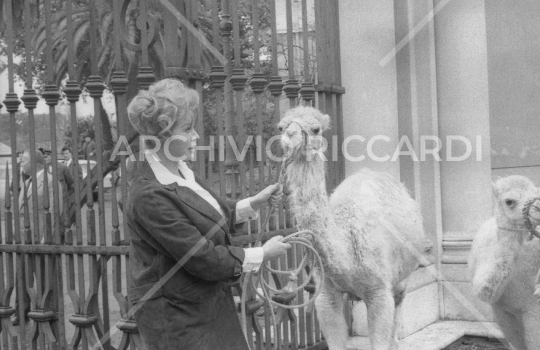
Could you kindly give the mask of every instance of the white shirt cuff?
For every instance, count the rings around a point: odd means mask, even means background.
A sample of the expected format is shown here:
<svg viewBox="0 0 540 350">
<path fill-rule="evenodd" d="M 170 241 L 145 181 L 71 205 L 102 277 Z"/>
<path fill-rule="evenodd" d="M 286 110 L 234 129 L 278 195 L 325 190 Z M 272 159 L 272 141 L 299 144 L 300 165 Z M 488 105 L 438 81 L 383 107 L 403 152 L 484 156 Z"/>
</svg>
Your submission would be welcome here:
<svg viewBox="0 0 540 350">
<path fill-rule="evenodd" d="M 236 207 L 236 218 L 235 223 L 241 223 L 250 220 L 256 219 L 258 216 L 258 211 L 253 210 L 253 209 L 250 204 L 249 198 L 247 198 L 237 202 Z"/>
<path fill-rule="evenodd" d="M 253 248 L 244 248 L 245 252 L 245 256 L 243 264 L 242 263 L 243 272 L 251 272 L 249 271 L 257 272 L 262 264 L 264 256 L 264 252 L 262 247 L 257 247 Z"/>
</svg>

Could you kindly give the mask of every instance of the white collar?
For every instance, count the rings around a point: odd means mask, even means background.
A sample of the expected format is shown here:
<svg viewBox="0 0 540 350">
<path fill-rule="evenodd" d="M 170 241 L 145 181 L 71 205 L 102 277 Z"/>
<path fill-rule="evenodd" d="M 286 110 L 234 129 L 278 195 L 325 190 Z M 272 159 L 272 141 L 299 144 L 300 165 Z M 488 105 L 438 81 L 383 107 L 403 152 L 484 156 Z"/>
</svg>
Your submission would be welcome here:
<svg viewBox="0 0 540 350">
<path fill-rule="evenodd" d="M 168 185 L 174 183 L 176 183 L 181 186 L 191 186 L 195 183 L 193 172 L 189 169 L 184 161 L 179 161 L 179 166 L 178 168 L 181 172 L 185 179 L 179 176 L 174 174 L 167 169 L 164 165 L 162 165 L 159 159 L 155 153 L 146 150 L 144 153 L 145 157 L 154 173 L 156 177 L 157 181 L 163 185 Z"/>
</svg>

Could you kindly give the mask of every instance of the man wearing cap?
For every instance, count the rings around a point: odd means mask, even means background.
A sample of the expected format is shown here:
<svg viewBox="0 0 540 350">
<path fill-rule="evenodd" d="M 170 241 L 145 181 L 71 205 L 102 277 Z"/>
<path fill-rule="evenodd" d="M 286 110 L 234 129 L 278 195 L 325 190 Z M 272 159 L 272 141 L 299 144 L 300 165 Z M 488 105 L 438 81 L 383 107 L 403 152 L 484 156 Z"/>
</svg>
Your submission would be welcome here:
<svg viewBox="0 0 540 350">
<path fill-rule="evenodd" d="M 68 196 L 72 195 L 74 191 L 74 182 L 72 174 L 70 168 L 61 162 L 57 162 L 58 180 L 63 187 L 63 189 Z M 46 164 L 50 164 L 51 160 L 51 151 L 42 148 L 38 149 L 43 153 Z"/>
</svg>

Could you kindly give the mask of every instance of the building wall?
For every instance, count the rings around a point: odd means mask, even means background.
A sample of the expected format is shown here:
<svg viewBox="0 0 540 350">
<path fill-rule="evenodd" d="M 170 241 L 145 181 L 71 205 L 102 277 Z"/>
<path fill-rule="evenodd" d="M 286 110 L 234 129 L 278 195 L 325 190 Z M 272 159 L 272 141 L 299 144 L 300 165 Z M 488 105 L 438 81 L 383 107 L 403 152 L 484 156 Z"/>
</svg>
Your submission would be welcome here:
<svg viewBox="0 0 540 350">
<path fill-rule="evenodd" d="M 540 89 L 539 85 L 540 67 L 536 61 L 540 54 L 540 5 L 533 0 L 516 3 L 510 0 L 491 2 L 480 0 L 402 0 L 364 1 L 344 0 L 340 3 L 340 23 L 342 83 L 346 90 L 343 100 L 345 138 L 361 136 L 367 140 L 376 135 L 386 135 L 389 142 L 375 142 L 374 154 L 392 153 L 402 137 L 407 136 L 417 157 L 422 153 L 423 136 L 438 137 L 442 142 L 439 160 L 429 156 L 415 160 L 406 152 L 394 161 L 380 162 L 374 159 L 346 160 L 346 176 L 363 166 L 388 172 L 400 178 L 420 204 L 424 218 L 427 238 L 433 243 L 432 252 L 438 262 L 425 272 L 414 273 L 412 284 L 418 286 L 410 297 L 416 301 L 429 300 L 429 307 L 411 310 L 403 315 L 413 324 L 420 317 L 425 323 L 439 319 L 470 320 L 493 320 L 489 308 L 471 295 L 467 260 L 473 238 L 480 225 L 492 215 L 491 181 L 494 177 L 515 174 L 529 175 L 538 185 L 540 181 L 540 149 L 536 136 L 540 127 Z M 355 156 L 368 153 L 367 142 L 356 141 L 350 144 L 347 150 Z M 510 157 L 501 157 L 505 143 L 519 144 L 519 149 Z M 435 277 L 427 284 L 420 283 L 422 273 L 430 273 Z M 403 337 L 422 325 L 418 324 L 402 331 Z M 431 304 L 430 293 L 437 293 L 437 306 Z M 357 306 L 358 316 L 362 315 L 362 306 Z M 357 332 L 362 333 L 363 326 L 358 324 Z M 470 152 L 468 157 L 459 157 Z"/>
<path fill-rule="evenodd" d="M 515 174 L 520 174 L 528 177 L 540 187 L 540 142 L 538 142 L 538 131 L 540 131 L 540 65 L 537 60 L 540 55 L 540 2 L 532 0 L 519 1 L 502 0 L 486 2 L 486 19 L 488 50 L 488 62 L 491 130 L 492 138 L 491 145 L 493 178 Z"/>
<path fill-rule="evenodd" d="M 382 161 L 378 159 L 393 154 L 397 144 L 398 129 L 397 120 L 397 87 L 395 62 L 381 65 L 380 60 L 394 49 L 395 41 L 393 0 L 375 0 L 359 1 L 340 1 L 340 18 L 342 85 L 347 90 L 343 102 L 343 114 L 344 138 L 350 140 L 346 147 L 348 158 L 345 168 L 347 175 L 364 167 L 386 171 L 399 177 L 399 161 Z M 377 158 L 368 156 L 368 146 L 369 140 L 373 140 L 372 152 Z M 388 137 L 388 141 L 375 139 L 375 137 Z"/>
</svg>

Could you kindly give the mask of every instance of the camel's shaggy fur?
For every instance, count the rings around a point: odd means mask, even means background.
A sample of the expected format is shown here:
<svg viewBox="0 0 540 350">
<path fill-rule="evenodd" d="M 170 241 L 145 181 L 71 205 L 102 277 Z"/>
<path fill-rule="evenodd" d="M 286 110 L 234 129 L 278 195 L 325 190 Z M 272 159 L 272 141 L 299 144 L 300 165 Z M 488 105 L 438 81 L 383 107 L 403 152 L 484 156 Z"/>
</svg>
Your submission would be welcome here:
<svg viewBox="0 0 540 350">
<path fill-rule="evenodd" d="M 349 177 L 328 198 L 325 182 L 324 142 L 319 137 L 329 126 L 329 117 L 310 107 L 297 107 L 287 112 L 278 125 L 282 133 L 282 146 L 291 161 L 286 170 L 287 183 L 292 207 L 299 229 L 311 229 L 316 235 L 315 247 L 322 257 L 326 275 L 324 281 L 317 281 L 323 290 L 315 302 L 321 327 L 330 350 L 345 350 L 348 337 L 346 322 L 343 313 L 343 297 L 345 293 L 355 299 L 364 299 L 368 310 L 368 325 L 372 350 L 398 349 L 397 337 L 399 310 L 405 294 L 407 278 L 419 265 L 423 252 L 424 235 L 422 219 L 416 202 L 412 200 L 404 186 L 388 174 L 376 172 L 365 169 Z"/>
<path fill-rule="evenodd" d="M 540 349 L 540 307 L 534 295 L 535 279 L 540 267 L 540 240 L 534 239 L 530 241 L 526 239 L 529 235 L 524 224 L 522 212 L 524 204 L 530 199 L 540 196 L 540 190 L 528 179 L 522 176 L 511 176 L 497 180 L 493 187 L 495 202 L 494 210 L 495 216 L 482 225 L 474 239 L 469 260 L 469 267 L 472 273 L 473 294 L 491 305 L 495 319 L 510 344 L 517 350 L 533 350 Z M 534 225 L 540 224 L 540 213 L 533 205 L 529 217 Z"/>
</svg>

